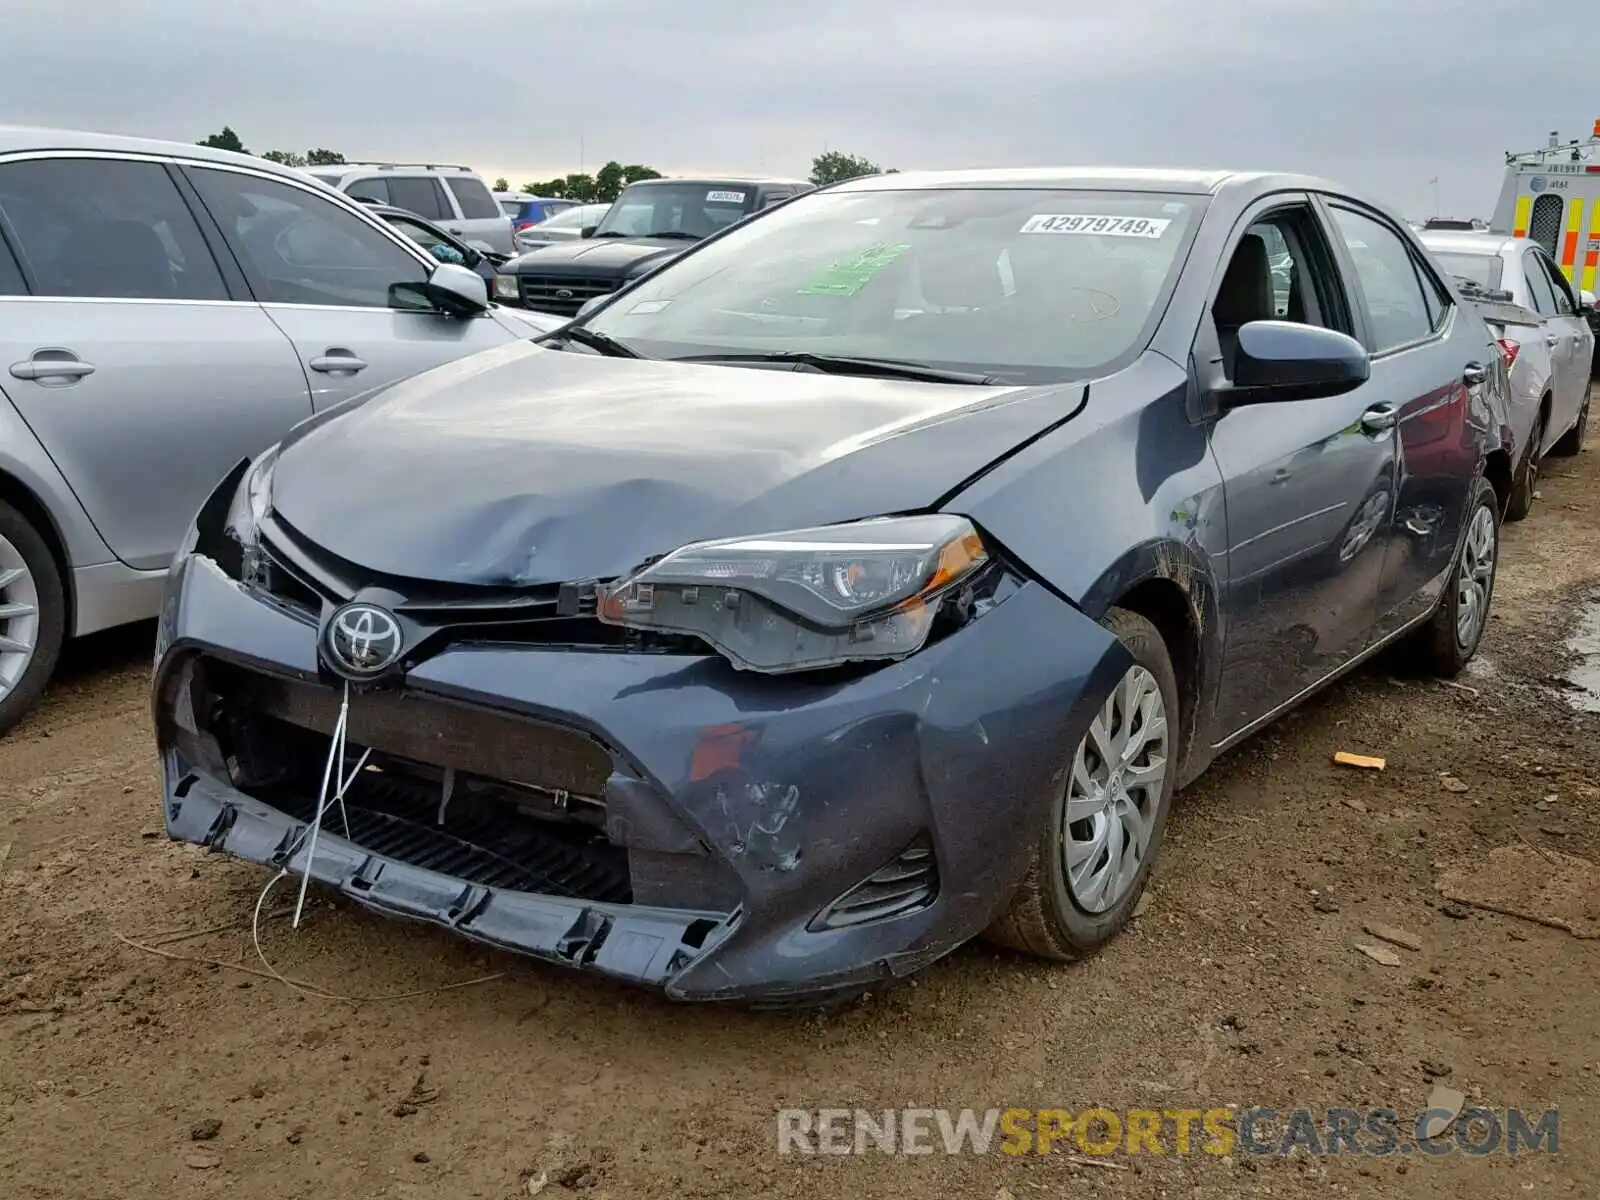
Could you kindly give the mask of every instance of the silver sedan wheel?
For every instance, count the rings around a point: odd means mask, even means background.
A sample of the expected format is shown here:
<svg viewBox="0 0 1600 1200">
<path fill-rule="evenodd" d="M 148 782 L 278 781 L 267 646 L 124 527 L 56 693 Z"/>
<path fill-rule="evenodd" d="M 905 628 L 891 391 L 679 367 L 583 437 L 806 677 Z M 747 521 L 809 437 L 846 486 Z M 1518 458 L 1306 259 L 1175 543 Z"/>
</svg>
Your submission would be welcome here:
<svg viewBox="0 0 1600 1200">
<path fill-rule="evenodd" d="M 1134 665 L 1123 677 L 1093 721 L 1076 752 L 1067 789 L 1062 845 L 1063 871 L 1074 901 L 1089 913 L 1107 912 L 1127 895 L 1146 858 L 1167 775 L 1169 759 L 1169 735 L 1164 700 L 1155 677 L 1144 666 Z"/>
<path fill-rule="evenodd" d="M 1495 566 L 1497 547 L 1497 532 L 1493 513 L 1485 504 L 1476 508 L 1467 533 L 1458 573 L 1458 594 L 1456 628 L 1458 644 L 1465 650 L 1475 646 L 1487 618 Z"/>
<path fill-rule="evenodd" d="M 0 701 L 4 701 L 18 685 L 33 659 L 39 632 L 39 600 L 37 584 L 19 549 L 0 534 Z"/>
<path fill-rule="evenodd" d="M 1389 495 L 1387 491 L 1380 491 L 1368 497 L 1349 526 L 1339 554 L 1339 561 L 1346 564 L 1356 557 L 1369 543 L 1380 527 L 1388 509 Z"/>
</svg>

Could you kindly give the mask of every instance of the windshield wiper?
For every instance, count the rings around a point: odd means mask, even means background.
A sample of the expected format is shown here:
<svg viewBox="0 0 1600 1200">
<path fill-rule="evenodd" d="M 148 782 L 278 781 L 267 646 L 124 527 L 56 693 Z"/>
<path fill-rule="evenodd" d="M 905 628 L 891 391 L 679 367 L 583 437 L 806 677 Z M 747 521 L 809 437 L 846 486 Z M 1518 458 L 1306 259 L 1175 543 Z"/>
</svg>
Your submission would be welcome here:
<svg viewBox="0 0 1600 1200">
<path fill-rule="evenodd" d="M 569 325 L 532 339 L 537 345 L 561 341 L 574 341 L 607 356 L 640 359 L 649 357 L 608 335 L 581 326 Z"/>
<path fill-rule="evenodd" d="M 597 232 L 592 235 L 593 239 L 612 238 L 624 238 L 642 236 L 638 235 L 616 230 Z"/>
<path fill-rule="evenodd" d="M 695 240 L 702 240 L 701 236 L 686 231 L 676 230 L 669 230 L 647 233 L 639 236 L 643 238 L 662 239 Z"/>
<path fill-rule="evenodd" d="M 675 358 L 670 361 L 710 363 L 790 363 L 811 368 L 824 374 L 858 375 L 968 385 L 991 385 L 1001 382 L 994 376 L 937 368 L 909 361 L 794 351 L 790 352 L 706 354 Z"/>
</svg>

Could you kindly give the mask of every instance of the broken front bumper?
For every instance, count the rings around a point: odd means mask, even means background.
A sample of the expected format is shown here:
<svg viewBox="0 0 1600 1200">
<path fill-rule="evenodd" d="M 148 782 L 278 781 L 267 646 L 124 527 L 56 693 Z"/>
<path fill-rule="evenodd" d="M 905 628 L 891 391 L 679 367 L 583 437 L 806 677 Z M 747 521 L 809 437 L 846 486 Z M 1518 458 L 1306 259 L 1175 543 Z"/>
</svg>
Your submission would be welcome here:
<svg viewBox="0 0 1600 1200">
<path fill-rule="evenodd" d="M 217 742 L 218 695 L 238 693 L 307 729 L 328 733 L 338 694 L 319 677 L 315 628 L 302 617 L 253 595 L 198 555 L 177 564 L 159 630 L 155 698 L 168 834 L 255 862 L 305 872 L 373 909 L 433 922 L 483 942 L 662 989 L 675 998 L 803 1001 L 903 976 L 932 962 L 983 929 L 1005 904 L 1042 836 L 1049 797 L 1098 702 L 1125 668 L 1126 653 L 1104 630 L 1041 586 L 1025 583 L 982 617 L 904 661 L 855 675 L 770 677 L 737 672 L 719 657 L 516 645 L 460 644 L 416 665 L 399 694 L 351 696 L 349 740 L 444 767 L 527 780 L 536 750 L 544 767 L 598 779 L 605 810 L 603 834 L 547 869 L 550 846 L 536 833 L 513 849 L 467 831 L 448 838 L 398 801 L 350 814 L 350 837 L 332 811 L 324 819 L 312 863 L 301 842 L 312 809 L 239 781 L 238 756 Z"/>
</svg>

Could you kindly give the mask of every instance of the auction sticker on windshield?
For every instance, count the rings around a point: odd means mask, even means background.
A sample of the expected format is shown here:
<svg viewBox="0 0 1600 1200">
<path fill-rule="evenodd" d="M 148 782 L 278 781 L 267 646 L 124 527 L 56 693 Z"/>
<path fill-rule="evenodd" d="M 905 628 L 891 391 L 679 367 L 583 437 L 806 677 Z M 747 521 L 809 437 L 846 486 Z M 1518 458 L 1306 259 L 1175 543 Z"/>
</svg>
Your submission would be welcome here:
<svg viewBox="0 0 1600 1200">
<path fill-rule="evenodd" d="M 895 243 L 868 247 L 852 257 L 832 262 L 800 289 L 800 295 L 822 295 L 851 296 L 856 294 L 883 270 L 911 248 L 909 244 Z"/>
<path fill-rule="evenodd" d="M 1037 214 L 1030 217 L 1020 229 L 1023 234 L 1045 233 L 1154 238 L 1162 237 L 1172 221 L 1166 218 L 1126 217 L 1091 214 Z"/>
<path fill-rule="evenodd" d="M 706 201 L 710 203 L 737 203 L 742 204 L 746 198 L 746 193 L 740 191 L 712 190 L 707 193 Z"/>
</svg>

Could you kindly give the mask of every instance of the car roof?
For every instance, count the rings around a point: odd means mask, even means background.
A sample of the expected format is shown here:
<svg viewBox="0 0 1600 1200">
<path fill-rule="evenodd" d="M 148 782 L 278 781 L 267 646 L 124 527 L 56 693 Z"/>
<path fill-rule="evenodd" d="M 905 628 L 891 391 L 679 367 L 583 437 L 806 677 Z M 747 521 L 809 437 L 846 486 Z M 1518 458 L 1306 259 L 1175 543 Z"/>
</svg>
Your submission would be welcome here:
<svg viewBox="0 0 1600 1200">
<path fill-rule="evenodd" d="M 1434 251 L 1463 253 L 1490 256 L 1502 254 L 1509 250 L 1519 249 L 1536 244 L 1531 239 L 1514 237 L 1509 234 L 1479 231 L 1424 230 L 1418 235 L 1425 246 Z"/>
<path fill-rule="evenodd" d="M 779 177 L 718 175 L 697 176 L 637 180 L 628 186 L 709 185 L 727 184 L 756 187 L 765 186 L 781 186 L 788 187 L 801 186 L 809 188 L 813 186 L 806 180 Z"/>
<path fill-rule="evenodd" d="M 140 138 L 86 131 L 15 125 L 0 125 L 0 155 L 36 151 L 72 150 L 175 157 L 249 167 L 304 182 L 306 173 L 258 157 L 191 143 Z"/>
<path fill-rule="evenodd" d="M 1160 191 L 1183 194 L 1208 195 L 1234 189 L 1263 192 L 1278 190 L 1328 191 L 1361 200 L 1360 194 L 1326 179 L 1292 173 L 1214 169 L 1160 168 L 1114 166 L 1061 166 L 932 171 L 908 171 L 868 176 L 834 185 L 831 190 L 872 191 L 969 187 L 998 188 L 1078 189 L 1116 191 Z"/>
</svg>

